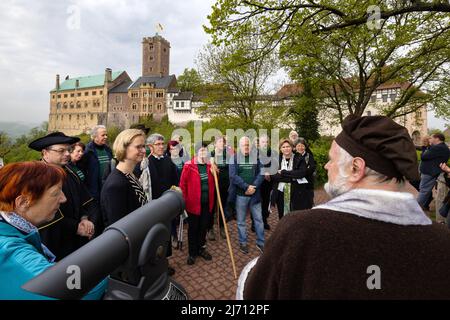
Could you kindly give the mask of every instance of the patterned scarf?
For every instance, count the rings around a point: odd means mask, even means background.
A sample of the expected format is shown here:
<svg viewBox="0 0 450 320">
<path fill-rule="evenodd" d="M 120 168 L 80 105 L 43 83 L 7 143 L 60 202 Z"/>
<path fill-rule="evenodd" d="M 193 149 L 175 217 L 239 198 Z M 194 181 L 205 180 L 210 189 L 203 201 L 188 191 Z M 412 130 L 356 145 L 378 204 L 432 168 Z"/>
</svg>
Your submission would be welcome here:
<svg viewBox="0 0 450 320">
<path fill-rule="evenodd" d="M 145 205 L 148 202 L 147 197 L 138 179 L 132 174 L 128 173 L 124 173 L 126 177 L 130 183 L 135 193 L 138 198 L 139 203 L 140 201 L 141 206 Z"/>
<path fill-rule="evenodd" d="M 0 210 L 0 220 L 3 220 L 20 231 L 26 234 L 30 234 L 34 232 L 38 233 L 38 229 L 32 224 L 26 220 L 21 216 L 13 212 L 9 213 L 4 212 Z M 50 262 L 55 262 L 56 257 L 42 242 L 41 245 L 44 254 L 49 261 Z"/>
<path fill-rule="evenodd" d="M 280 182 L 278 185 L 278 191 L 283 192 L 284 202 L 284 215 L 288 214 L 291 210 L 290 209 L 290 183 L 286 183 Z M 293 167 L 293 154 L 289 160 L 288 160 L 283 156 L 280 170 L 286 170 L 291 171 Z"/>
</svg>

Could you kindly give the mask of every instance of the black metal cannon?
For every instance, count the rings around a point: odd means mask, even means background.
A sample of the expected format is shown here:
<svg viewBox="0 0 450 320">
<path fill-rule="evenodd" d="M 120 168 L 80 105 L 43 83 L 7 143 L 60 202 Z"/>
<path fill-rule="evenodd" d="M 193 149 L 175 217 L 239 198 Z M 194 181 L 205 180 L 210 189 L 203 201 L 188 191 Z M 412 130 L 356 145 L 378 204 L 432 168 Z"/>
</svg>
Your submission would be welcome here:
<svg viewBox="0 0 450 320">
<path fill-rule="evenodd" d="M 162 299 L 187 299 L 187 295 L 184 289 L 167 275 L 168 262 L 166 256 L 166 251 L 170 241 L 171 220 L 184 211 L 184 201 L 180 192 L 174 191 L 167 191 L 159 198 L 134 211 L 105 229 L 104 233 L 68 256 L 22 286 L 23 289 L 42 295 L 59 299 L 80 299 L 105 278 L 109 276 L 108 289 L 103 298 L 109 300 Z M 73 266 L 77 267 L 80 272 L 80 288 L 73 288 L 67 285 L 67 279 L 71 275 L 67 270 L 73 270 Z"/>
</svg>

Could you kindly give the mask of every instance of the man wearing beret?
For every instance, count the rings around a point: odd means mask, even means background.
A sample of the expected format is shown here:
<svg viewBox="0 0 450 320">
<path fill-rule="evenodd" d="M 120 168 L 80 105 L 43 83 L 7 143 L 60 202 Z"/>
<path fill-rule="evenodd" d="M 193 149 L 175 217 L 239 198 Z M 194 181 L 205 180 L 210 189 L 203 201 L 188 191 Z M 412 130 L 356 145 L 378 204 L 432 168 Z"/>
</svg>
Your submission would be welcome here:
<svg viewBox="0 0 450 320">
<path fill-rule="evenodd" d="M 70 145 L 79 141 L 80 139 L 76 137 L 70 137 L 61 132 L 53 132 L 30 143 L 29 148 L 42 152 L 42 161 L 63 167 L 67 174 L 67 176 L 63 184 L 63 191 L 67 199 L 65 203 L 60 206 L 60 210 L 52 221 L 45 226 L 40 228 L 40 233 L 43 243 L 56 255 L 56 260 L 60 260 L 76 250 L 86 243 L 95 234 L 95 225 L 99 217 L 99 211 L 97 203 L 90 195 L 84 184 L 82 184 L 78 176 L 67 165 L 70 158 L 69 149 Z"/>
<path fill-rule="evenodd" d="M 328 162 L 325 167 L 328 172 L 328 181 L 324 188 L 333 199 L 310 210 L 293 212 L 282 219 L 267 243 L 263 254 L 244 268 L 239 281 L 237 297 L 247 299 L 450 299 L 450 286 L 446 276 L 450 267 L 450 231 L 442 225 L 434 223 L 426 216 L 416 200 L 417 193 L 407 180 L 418 180 L 418 167 L 415 149 L 406 129 L 387 117 L 379 116 L 347 118 L 343 124 L 343 131 L 337 136 L 330 149 Z"/>
</svg>

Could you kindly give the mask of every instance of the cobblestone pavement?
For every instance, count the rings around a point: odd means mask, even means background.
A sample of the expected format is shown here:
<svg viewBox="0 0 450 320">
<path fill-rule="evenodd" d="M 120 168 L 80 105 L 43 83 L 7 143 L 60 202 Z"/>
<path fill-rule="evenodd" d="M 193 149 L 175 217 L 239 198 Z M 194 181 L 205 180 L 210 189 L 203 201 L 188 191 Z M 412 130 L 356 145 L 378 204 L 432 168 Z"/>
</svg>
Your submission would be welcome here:
<svg viewBox="0 0 450 320">
<path fill-rule="evenodd" d="M 207 249 L 211 254 L 213 258 L 211 261 L 206 261 L 200 257 L 197 258 L 194 265 L 187 265 L 188 248 L 187 237 L 187 226 L 185 223 L 183 238 L 183 250 L 173 250 L 173 254 L 168 263 L 177 271 L 173 279 L 183 285 L 192 300 L 224 300 L 235 299 L 235 295 L 237 286 L 237 279 L 234 279 L 232 266 L 226 239 L 221 239 L 216 231 L 216 241 L 208 241 L 207 245 Z M 233 220 L 228 223 L 228 228 L 236 265 L 237 277 L 239 277 L 241 271 L 248 262 L 259 255 L 255 240 L 255 233 L 250 231 L 250 218 L 248 215 L 247 220 L 247 225 L 249 253 L 244 255 L 239 249 L 236 220 Z M 271 235 L 278 221 L 278 216 L 276 212 L 272 212 L 269 217 L 269 223 L 271 230 L 265 230 L 265 239 L 267 240 Z M 325 202 L 328 198 L 323 189 L 315 191 L 315 203 L 318 204 Z"/>
</svg>

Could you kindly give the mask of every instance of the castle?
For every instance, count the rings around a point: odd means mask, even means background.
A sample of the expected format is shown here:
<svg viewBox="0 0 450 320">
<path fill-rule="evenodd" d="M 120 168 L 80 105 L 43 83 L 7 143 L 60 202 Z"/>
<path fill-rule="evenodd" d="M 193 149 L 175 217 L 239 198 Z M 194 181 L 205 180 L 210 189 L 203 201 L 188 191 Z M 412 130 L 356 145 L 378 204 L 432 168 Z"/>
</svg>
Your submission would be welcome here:
<svg viewBox="0 0 450 320">
<path fill-rule="evenodd" d="M 132 124 L 139 122 L 139 117 L 152 116 L 158 120 L 167 114 L 167 98 L 168 92 L 172 92 L 171 97 L 177 95 L 175 75 L 169 75 L 170 57 L 170 43 L 157 33 L 154 37 L 144 37 L 142 43 L 142 76 L 133 81 L 126 71 L 113 71 L 107 68 L 103 74 L 94 75 L 72 78 L 68 77 L 61 83 L 60 76 L 56 74 L 56 84 L 54 89 L 50 91 L 50 98 L 49 131 L 61 131 L 68 135 L 76 135 L 89 132 L 92 127 L 99 124 L 118 127 L 122 129 L 127 128 Z"/>
</svg>

